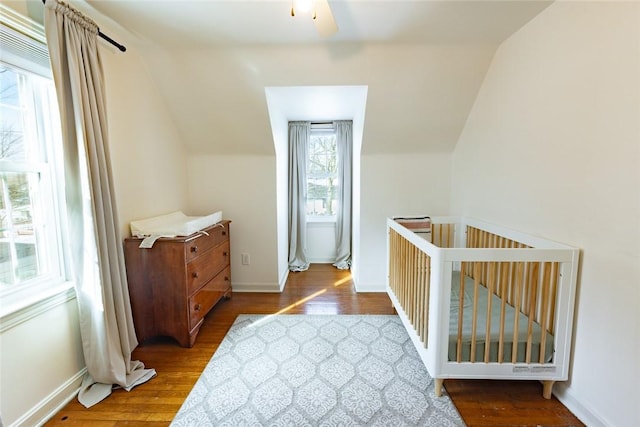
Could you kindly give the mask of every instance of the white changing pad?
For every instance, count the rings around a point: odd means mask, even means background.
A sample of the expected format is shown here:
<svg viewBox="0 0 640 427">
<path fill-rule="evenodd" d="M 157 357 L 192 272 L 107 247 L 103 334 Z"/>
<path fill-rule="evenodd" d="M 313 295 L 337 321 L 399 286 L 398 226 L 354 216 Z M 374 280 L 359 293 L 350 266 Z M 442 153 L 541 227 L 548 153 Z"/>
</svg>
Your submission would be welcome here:
<svg viewBox="0 0 640 427">
<path fill-rule="evenodd" d="M 222 212 L 220 211 L 204 216 L 188 216 L 180 211 L 177 211 L 172 213 L 142 220 L 134 221 L 130 223 L 132 237 L 145 238 L 139 247 L 146 248 L 152 247 L 154 242 L 161 237 L 167 237 L 188 236 L 201 230 L 217 223 L 222 220 Z"/>
</svg>

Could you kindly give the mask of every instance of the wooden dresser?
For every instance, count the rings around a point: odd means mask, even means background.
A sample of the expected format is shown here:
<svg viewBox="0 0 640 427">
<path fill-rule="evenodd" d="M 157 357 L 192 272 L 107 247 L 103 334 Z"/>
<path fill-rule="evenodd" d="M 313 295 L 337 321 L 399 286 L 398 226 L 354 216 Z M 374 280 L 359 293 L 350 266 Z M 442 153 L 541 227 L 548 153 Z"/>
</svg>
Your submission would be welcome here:
<svg viewBox="0 0 640 427">
<path fill-rule="evenodd" d="M 188 237 L 168 238 L 159 238 L 150 249 L 139 248 L 142 238 L 125 238 L 125 257 L 128 283 L 134 322 L 139 343 L 153 336 L 172 336 L 182 347 L 192 347 L 203 321 L 204 317 L 222 297 L 229 298 L 231 294 L 230 253 L 230 221 L 225 220 Z"/>
</svg>

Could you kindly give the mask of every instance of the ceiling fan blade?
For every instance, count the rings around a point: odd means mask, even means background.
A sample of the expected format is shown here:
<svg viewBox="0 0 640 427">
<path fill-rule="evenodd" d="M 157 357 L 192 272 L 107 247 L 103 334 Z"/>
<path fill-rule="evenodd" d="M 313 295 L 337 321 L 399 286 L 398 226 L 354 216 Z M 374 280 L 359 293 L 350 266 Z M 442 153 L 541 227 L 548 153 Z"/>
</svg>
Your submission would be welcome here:
<svg viewBox="0 0 640 427">
<path fill-rule="evenodd" d="M 315 0 L 315 12 L 314 23 L 321 37 L 329 37 L 337 32 L 338 28 L 333 16 L 328 0 Z"/>
</svg>

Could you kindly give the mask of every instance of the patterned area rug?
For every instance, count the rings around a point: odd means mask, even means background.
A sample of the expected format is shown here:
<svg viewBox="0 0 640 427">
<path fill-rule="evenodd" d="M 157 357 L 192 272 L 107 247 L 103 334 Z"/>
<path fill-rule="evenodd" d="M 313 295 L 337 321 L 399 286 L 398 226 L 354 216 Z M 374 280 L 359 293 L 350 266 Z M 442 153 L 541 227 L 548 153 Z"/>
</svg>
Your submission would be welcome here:
<svg viewBox="0 0 640 427">
<path fill-rule="evenodd" d="M 399 318 L 393 315 L 239 315 L 174 419 L 172 426 L 428 426 L 464 426 L 463 422 L 448 396 L 435 397 L 433 381 L 420 359 Z"/>
</svg>

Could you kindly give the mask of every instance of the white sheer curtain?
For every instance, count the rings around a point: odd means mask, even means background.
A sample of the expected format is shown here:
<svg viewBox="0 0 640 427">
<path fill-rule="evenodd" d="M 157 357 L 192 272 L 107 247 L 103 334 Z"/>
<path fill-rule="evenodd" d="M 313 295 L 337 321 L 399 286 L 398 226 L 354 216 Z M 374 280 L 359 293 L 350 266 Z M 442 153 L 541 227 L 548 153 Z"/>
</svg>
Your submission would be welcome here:
<svg viewBox="0 0 640 427">
<path fill-rule="evenodd" d="M 339 269 L 349 269 L 351 265 L 351 240 L 352 218 L 352 164 L 353 150 L 352 121 L 335 121 L 337 156 L 339 189 L 338 190 L 338 207 L 336 221 L 336 259 L 333 265 Z"/>
<path fill-rule="evenodd" d="M 98 28 L 95 23 L 64 3 L 54 0 L 47 0 L 45 4 L 45 28 L 61 115 L 64 146 L 65 176 L 65 190 L 68 234 L 72 236 L 70 263 L 78 301 L 83 350 L 88 372 L 83 382 L 78 398 L 82 404 L 88 407 L 107 397 L 115 385 L 128 390 L 156 375 L 154 369 L 145 369 L 141 362 L 131 360 L 131 353 L 138 344 L 134 329 L 124 266 L 124 259 L 115 204 L 108 146 L 106 110 L 102 67 L 97 45 Z"/>
<path fill-rule="evenodd" d="M 288 193 L 289 207 L 288 229 L 289 237 L 289 254 L 288 259 L 290 271 L 305 271 L 310 267 L 306 255 L 306 212 L 305 208 L 306 196 L 306 167 L 308 146 L 310 137 L 310 122 L 289 122 L 289 189 Z"/>
</svg>

